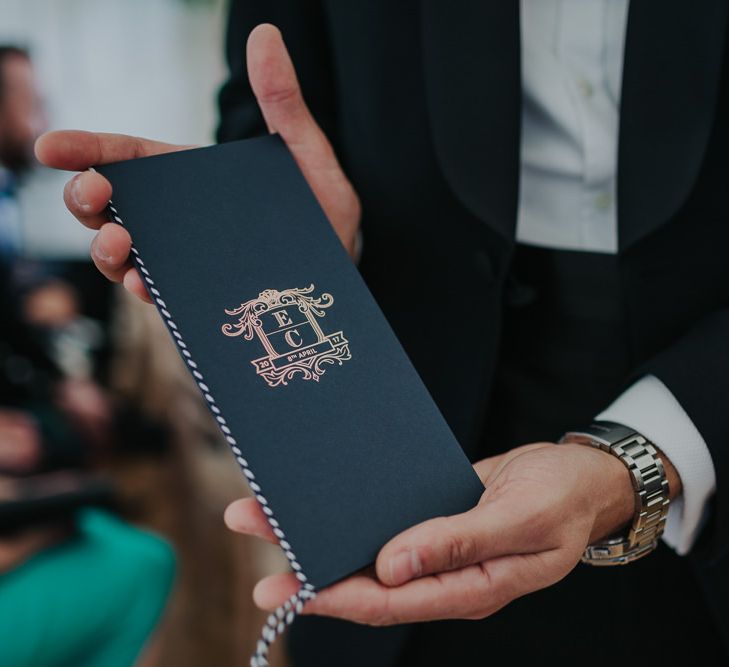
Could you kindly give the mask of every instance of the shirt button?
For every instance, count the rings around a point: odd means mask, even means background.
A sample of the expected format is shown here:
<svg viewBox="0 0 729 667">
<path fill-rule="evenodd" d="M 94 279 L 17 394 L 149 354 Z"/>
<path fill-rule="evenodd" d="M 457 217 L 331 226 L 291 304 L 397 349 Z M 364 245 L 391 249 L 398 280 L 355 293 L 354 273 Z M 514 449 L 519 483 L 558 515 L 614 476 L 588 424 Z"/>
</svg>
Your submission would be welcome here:
<svg viewBox="0 0 729 667">
<path fill-rule="evenodd" d="M 583 78 L 579 78 L 577 81 L 577 85 L 580 92 L 584 98 L 588 99 L 592 97 L 594 92 L 594 89 L 592 85 L 587 79 Z"/>
<path fill-rule="evenodd" d="M 612 201 L 612 196 L 608 192 L 603 192 L 598 194 L 595 198 L 594 203 L 597 209 L 602 211 L 606 210 L 611 207 Z"/>
</svg>

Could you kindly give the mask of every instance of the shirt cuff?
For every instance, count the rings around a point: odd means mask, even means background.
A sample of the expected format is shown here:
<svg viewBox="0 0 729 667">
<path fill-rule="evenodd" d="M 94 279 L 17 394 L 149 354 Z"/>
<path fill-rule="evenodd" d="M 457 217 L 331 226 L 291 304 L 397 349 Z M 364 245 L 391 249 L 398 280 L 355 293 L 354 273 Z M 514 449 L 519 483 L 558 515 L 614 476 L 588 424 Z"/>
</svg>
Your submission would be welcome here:
<svg viewBox="0 0 729 667">
<path fill-rule="evenodd" d="M 662 539 L 679 554 L 684 555 L 690 551 L 704 523 L 708 502 L 716 488 L 716 474 L 709 450 L 704 440 L 687 414 L 667 387 L 654 375 L 647 375 L 635 383 L 616 399 L 597 419 L 616 422 L 633 429 L 655 444 L 671 462 L 681 478 L 683 489 L 682 494 L 671 501 Z"/>
</svg>

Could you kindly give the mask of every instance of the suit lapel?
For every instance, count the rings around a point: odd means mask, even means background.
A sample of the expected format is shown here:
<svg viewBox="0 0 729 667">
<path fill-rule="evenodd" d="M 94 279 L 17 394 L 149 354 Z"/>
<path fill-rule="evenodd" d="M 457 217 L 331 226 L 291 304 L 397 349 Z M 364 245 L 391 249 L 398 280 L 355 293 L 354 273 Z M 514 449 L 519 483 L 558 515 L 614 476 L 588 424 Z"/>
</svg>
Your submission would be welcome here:
<svg viewBox="0 0 729 667">
<path fill-rule="evenodd" d="M 469 210 L 509 239 L 514 238 L 518 185 L 521 90 L 520 79 L 520 43 L 518 2 L 499 2 L 472 0 L 454 3 L 441 0 L 423 0 L 422 8 L 423 61 L 430 119 L 435 148 L 444 175 L 454 193 Z"/>
<path fill-rule="evenodd" d="M 706 0 L 697 8 L 678 0 L 633 0 L 630 5 L 626 37 L 621 103 L 618 174 L 618 210 L 620 249 L 625 249 L 669 219 L 687 198 L 699 172 L 713 121 L 729 7 L 727 0 Z M 520 40 L 518 2 L 461 1 L 457 6 L 437 0 L 422 0 L 423 61 L 432 135 L 442 171 L 454 193 L 468 209 L 507 238 L 513 238 L 518 198 L 519 148 L 521 107 Z"/>
<path fill-rule="evenodd" d="M 713 121 L 727 20 L 728 3 L 724 0 L 709 0 L 696 4 L 674 0 L 633 0 L 630 5 L 627 28 L 621 102 L 618 172 L 618 213 L 620 248 L 626 248 L 668 220 L 686 200 L 698 175 Z"/>
</svg>

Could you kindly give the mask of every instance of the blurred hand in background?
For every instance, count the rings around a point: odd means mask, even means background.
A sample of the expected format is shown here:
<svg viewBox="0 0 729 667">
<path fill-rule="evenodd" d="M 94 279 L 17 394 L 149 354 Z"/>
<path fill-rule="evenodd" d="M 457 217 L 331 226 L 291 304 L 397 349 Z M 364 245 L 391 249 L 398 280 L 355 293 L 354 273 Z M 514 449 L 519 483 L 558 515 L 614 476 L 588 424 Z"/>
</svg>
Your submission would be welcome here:
<svg viewBox="0 0 729 667">
<path fill-rule="evenodd" d="M 0 470 L 17 474 L 21 474 L 31 470 L 41 461 L 41 445 L 40 436 L 37 424 L 30 414 L 20 410 L 0 407 Z"/>
</svg>

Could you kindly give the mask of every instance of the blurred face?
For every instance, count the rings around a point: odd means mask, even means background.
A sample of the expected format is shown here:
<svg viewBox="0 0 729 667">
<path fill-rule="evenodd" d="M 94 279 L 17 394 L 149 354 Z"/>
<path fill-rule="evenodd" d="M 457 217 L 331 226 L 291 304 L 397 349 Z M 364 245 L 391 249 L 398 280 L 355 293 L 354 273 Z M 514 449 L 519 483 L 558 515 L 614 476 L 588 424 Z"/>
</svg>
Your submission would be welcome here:
<svg viewBox="0 0 729 667">
<path fill-rule="evenodd" d="M 27 58 L 17 55 L 10 55 L 0 62 L 0 76 L 2 76 L 2 99 L 0 99 L 0 163 L 14 171 L 21 171 L 32 165 L 34 140 L 43 132 L 45 122 L 39 97 L 35 84 L 31 63 Z"/>
</svg>

